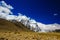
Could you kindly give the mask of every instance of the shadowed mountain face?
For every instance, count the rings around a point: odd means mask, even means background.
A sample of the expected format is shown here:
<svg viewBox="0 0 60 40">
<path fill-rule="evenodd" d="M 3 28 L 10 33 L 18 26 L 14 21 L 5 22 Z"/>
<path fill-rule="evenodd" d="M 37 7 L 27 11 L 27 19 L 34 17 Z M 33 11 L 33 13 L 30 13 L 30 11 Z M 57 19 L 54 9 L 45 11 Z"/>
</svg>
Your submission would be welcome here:
<svg viewBox="0 0 60 40">
<path fill-rule="evenodd" d="M 4 19 L 0 19 L 0 31 L 20 31 L 18 32 L 23 31 L 30 31 L 27 27 L 26 29 L 26 25 L 25 27 L 22 23 L 16 21 L 14 22 L 8 21 Z"/>
</svg>

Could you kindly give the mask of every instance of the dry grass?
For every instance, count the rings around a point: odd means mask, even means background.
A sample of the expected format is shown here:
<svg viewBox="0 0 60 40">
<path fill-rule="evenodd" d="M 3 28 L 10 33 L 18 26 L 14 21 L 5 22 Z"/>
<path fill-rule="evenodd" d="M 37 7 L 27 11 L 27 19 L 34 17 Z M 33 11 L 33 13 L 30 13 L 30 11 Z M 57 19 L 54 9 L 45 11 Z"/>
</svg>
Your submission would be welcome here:
<svg viewBox="0 0 60 40">
<path fill-rule="evenodd" d="M 25 32 L 21 31 L 23 32 L 0 32 L 0 38 L 4 38 L 10 40 L 60 40 L 60 33 L 41 33 L 29 32 Z"/>
</svg>

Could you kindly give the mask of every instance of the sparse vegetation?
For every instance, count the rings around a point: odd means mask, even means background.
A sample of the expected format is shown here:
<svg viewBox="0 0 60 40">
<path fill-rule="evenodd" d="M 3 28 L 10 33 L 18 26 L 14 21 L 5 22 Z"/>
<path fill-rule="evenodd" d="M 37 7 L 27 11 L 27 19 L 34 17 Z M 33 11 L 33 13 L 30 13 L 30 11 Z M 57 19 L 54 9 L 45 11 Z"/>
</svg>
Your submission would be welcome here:
<svg viewBox="0 0 60 40">
<path fill-rule="evenodd" d="M 17 32 L 16 31 L 16 35 L 15 32 L 10 32 L 12 33 L 6 32 L 8 33 L 2 32 L 0 32 L 0 39 L 6 38 L 6 39 L 11 40 L 60 40 L 60 33 L 41 33 L 29 32 L 19 32 L 21 33 Z M 3 38 L 1 38 L 1 37 L 2 37 Z"/>
<path fill-rule="evenodd" d="M 0 38 L 0 40 L 9 40 L 5 38 L 4 38 Z"/>
<path fill-rule="evenodd" d="M 40 33 L 34 32 L 28 29 L 22 24 L 17 22 L 18 24 L 15 23 L 15 24 L 11 22 L 1 19 L 0 20 L 0 40 L 60 40 L 60 33 L 55 32 L 45 33 Z M 2 23 L 4 24 L 1 24 Z"/>
</svg>

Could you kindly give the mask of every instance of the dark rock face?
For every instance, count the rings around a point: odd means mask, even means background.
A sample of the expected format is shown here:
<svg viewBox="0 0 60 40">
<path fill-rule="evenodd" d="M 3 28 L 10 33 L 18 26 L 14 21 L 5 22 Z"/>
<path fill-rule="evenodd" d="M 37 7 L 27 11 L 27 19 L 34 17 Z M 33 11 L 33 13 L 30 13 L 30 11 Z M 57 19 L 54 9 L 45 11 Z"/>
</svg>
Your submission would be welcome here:
<svg viewBox="0 0 60 40">
<path fill-rule="evenodd" d="M 56 30 L 54 31 L 56 32 L 60 32 L 60 29 Z"/>
<path fill-rule="evenodd" d="M 55 31 L 51 31 L 54 32 L 60 32 L 60 29 L 56 29 Z"/>
</svg>

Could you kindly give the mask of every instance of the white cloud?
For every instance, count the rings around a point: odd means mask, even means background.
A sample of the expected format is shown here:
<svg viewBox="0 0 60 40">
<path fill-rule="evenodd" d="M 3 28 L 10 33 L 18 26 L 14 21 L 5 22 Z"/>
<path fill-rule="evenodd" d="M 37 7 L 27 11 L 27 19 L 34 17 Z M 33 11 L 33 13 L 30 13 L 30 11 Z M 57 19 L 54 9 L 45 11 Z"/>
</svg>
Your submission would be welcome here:
<svg viewBox="0 0 60 40">
<path fill-rule="evenodd" d="M 0 12 L 3 13 L 8 14 L 12 14 L 12 12 L 7 8 L 0 6 Z"/>
<path fill-rule="evenodd" d="M 2 2 L 1 0 L 0 5 L 9 9 L 13 9 L 13 7 L 9 5 L 7 5 L 3 0 Z"/>
<path fill-rule="evenodd" d="M 57 14 L 59 13 L 56 13 L 52 15 L 56 16 L 59 15 Z"/>
<path fill-rule="evenodd" d="M 0 1 L 0 12 L 2 12 L 8 14 L 12 14 L 11 9 L 13 9 L 13 7 L 9 5 L 7 5 L 4 1 Z"/>
</svg>

